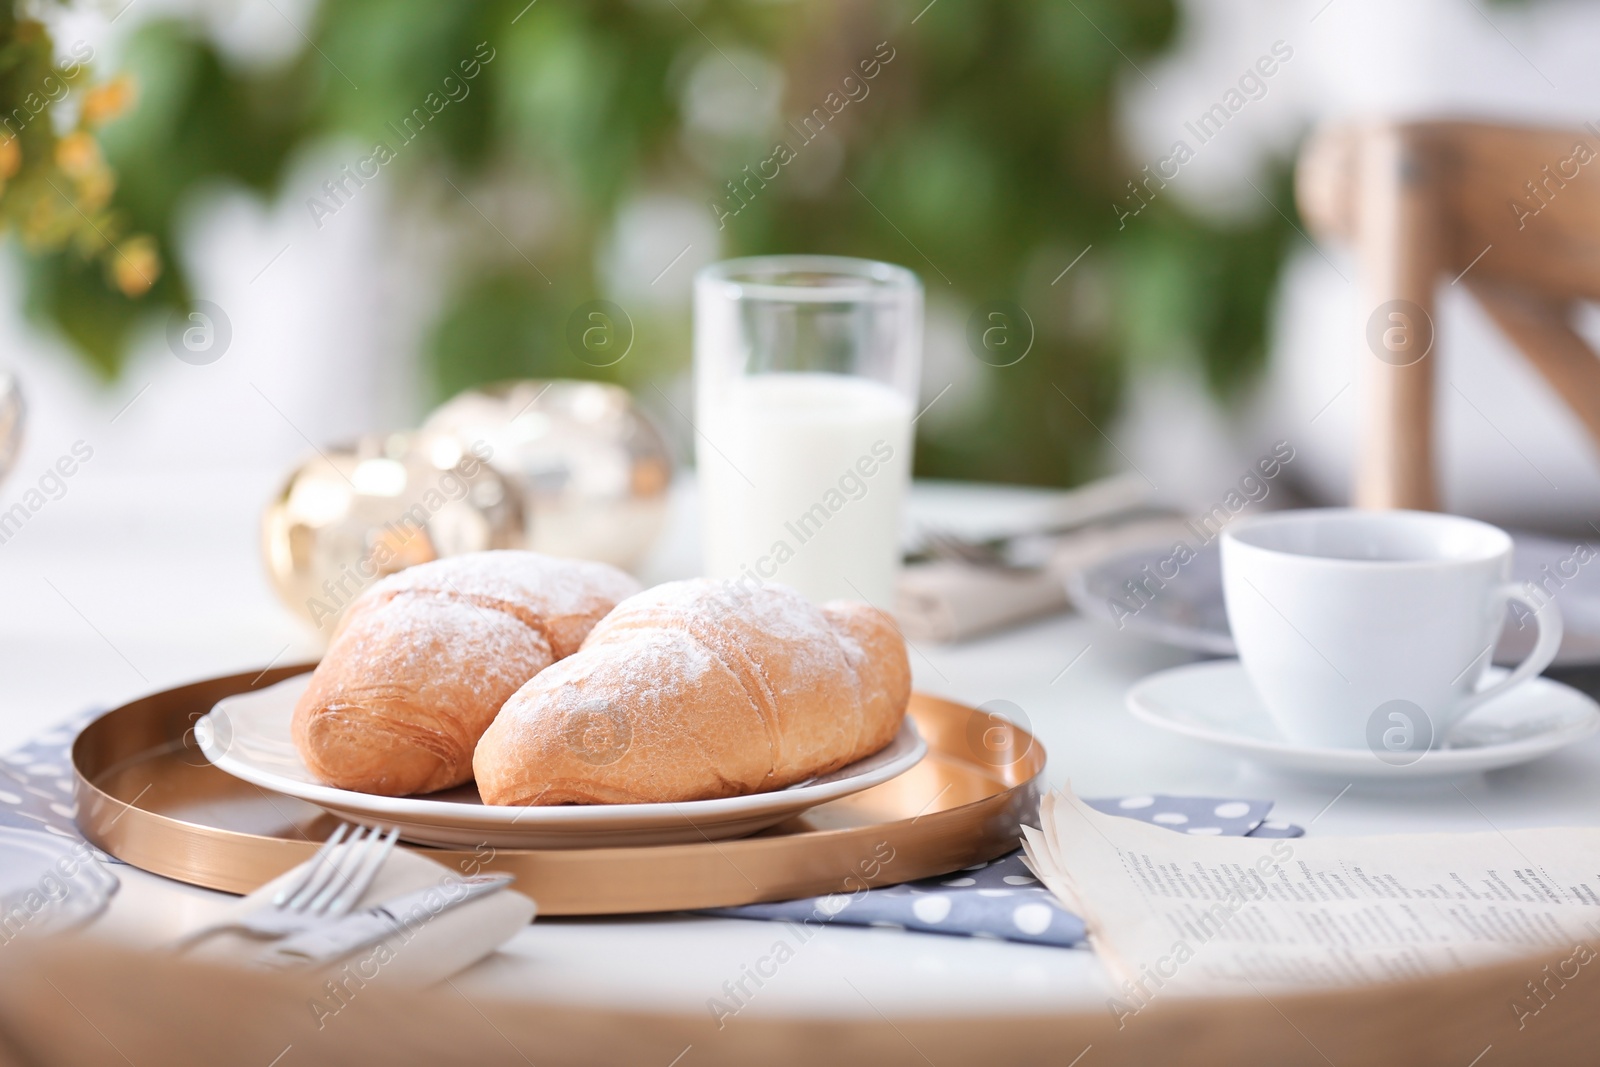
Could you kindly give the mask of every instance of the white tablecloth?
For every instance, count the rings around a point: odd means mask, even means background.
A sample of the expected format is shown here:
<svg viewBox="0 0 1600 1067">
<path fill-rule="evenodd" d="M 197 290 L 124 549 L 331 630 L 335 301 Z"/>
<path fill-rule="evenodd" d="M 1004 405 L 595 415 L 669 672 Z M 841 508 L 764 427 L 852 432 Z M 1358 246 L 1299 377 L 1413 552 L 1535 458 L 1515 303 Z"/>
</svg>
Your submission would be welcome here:
<svg viewBox="0 0 1600 1067">
<path fill-rule="evenodd" d="M 313 656 L 317 648 L 304 627 L 274 600 L 258 561 L 258 511 L 279 480 L 276 470 L 217 470 L 84 483 L 0 547 L 0 583 L 7 609 L 0 621 L 0 748 L 9 747 L 88 706 L 111 706 L 150 691 L 208 676 Z M 1413 787 L 1341 787 L 1285 779 L 1219 756 L 1135 722 L 1122 709 L 1123 690 L 1143 673 L 1179 662 L 1184 656 L 1064 615 L 965 646 L 917 646 L 911 656 L 917 688 L 974 704 L 1002 698 L 1020 707 L 1049 752 L 1049 778 L 1088 795 L 1158 792 L 1275 798 L 1274 817 L 1306 825 L 1316 835 L 1418 830 L 1472 830 L 1600 822 L 1600 737 L 1544 761 L 1479 778 Z M 1089 952 L 873 929 L 835 928 L 810 939 L 755 995 L 748 1012 L 827 1014 L 994 1012 L 1105 1001 L 1101 968 Z M 493 988 L 543 1000 L 699 1011 L 747 966 L 768 953 L 784 928 L 765 922 L 664 916 L 642 920 L 539 920 L 511 942 L 503 953 L 456 980 L 464 992 Z M 219 910 L 227 897 L 119 867 L 125 886 L 95 932 L 142 943 L 159 941 L 181 926 Z M 947 528 L 1026 515 L 1041 499 L 1030 490 L 923 483 L 913 493 L 913 513 Z M 691 573 L 695 565 L 692 486 L 684 483 L 670 535 L 644 570 L 652 582 Z"/>
</svg>

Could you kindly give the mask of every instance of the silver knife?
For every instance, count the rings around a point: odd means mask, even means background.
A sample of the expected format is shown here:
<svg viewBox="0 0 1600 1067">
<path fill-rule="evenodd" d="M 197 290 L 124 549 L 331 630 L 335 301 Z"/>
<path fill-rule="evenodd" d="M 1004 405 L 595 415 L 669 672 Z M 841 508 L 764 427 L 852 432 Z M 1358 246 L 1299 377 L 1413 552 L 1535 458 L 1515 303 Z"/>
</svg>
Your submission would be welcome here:
<svg viewBox="0 0 1600 1067">
<path fill-rule="evenodd" d="M 474 876 L 408 892 L 369 908 L 354 912 L 340 919 L 312 927 L 276 943 L 263 953 L 260 961 L 268 966 L 287 967 L 333 961 L 396 935 L 408 935 L 445 911 L 510 885 L 515 879 L 506 873 Z"/>
</svg>

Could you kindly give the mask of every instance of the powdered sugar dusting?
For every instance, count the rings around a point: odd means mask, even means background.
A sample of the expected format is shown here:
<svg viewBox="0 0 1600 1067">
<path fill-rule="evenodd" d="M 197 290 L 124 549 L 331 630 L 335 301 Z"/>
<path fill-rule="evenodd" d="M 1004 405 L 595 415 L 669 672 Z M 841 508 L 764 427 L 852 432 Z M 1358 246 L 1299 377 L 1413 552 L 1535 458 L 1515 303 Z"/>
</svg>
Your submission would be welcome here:
<svg viewBox="0 0 1600 1067">
<path fill-rule="evenodd" d="M 399 677 L 431 679 L 428 672 L 438 671 L 443 664 L 459 665 L 458 678 L 469 674 L 480 681 L 480 692 L 510 691 L 555 659 L 542 633 L 531 629 L 512 616 L 459 599 L 405 591 L 364 610 L 359 621 L 345 628 L 331 651 L 354 676 L 379 687 Z"/>
<path fill-rule="evenodd" d="M 657 625 L 681 626 L 684 620 L 694 620 L 730 634 L 736 644 L 742 645 L 738 628 L 748 625 L 782 642 L 789 655 L 789 668 L 797 682 L 834 675 L 841 655 L 836 634 L 819 608 L 793 589 L 774 583 L 751 590 L 716 580 L 701 578 L 660 584 L 623 601 L 612 614 L 597 625 L 586 644 L 595 643 L 615 628 Z"/>
<path fill-rule="evenodd" d="M 616 602 L 639 588 L 631 577 L 609 565 L 561 559 L 523 551 L 492 551 L 449 558 L 413 567 L 382 580 L 355 602 L 336 635 L 326 660 L 341 662 L 344 677 L 362 679 L 380 687 L 399 677 L 418 677 L 417 672 L 444 671 L 454 678 L 473 678 L 482 692 L 508 694 L 535 673 L 575 648 L 582 631 Z"/>
<path fill-rule="evenodd" d="M 685 688 L 696 688 L 708 673 L 721 667 L 720 661 L 699 641 L 684 631 L 652 628 L 616 631 L 605 643 L 604 657 L 568 657 L 530 680 L 507 705 L 515 707 L 530 699 L 541 705 L 553 694 L 556 706 L 602 697 L 607 708 L 624 709 L 644 727 L 652 713 L 658 714 Z M 512 734 L 525 744 L 529 731 L 548 727 L 535 717 L 511 717 Z"/>
<path fill-rule="evenodd" d="M 639 583 L 615 567 L 589 561 L 563 559 L 526 551 L 494 550 L 448 558 L 412 567 L 384 579 L 368 592 L 367 598 L 406 591 L 450 591 L 468 597 L 486 597 L 497 601 L 557 604 L 564 610 L 572 610 L 571 606 L 603 599 L 614 603 L 639 591 Z"/>
</svg>

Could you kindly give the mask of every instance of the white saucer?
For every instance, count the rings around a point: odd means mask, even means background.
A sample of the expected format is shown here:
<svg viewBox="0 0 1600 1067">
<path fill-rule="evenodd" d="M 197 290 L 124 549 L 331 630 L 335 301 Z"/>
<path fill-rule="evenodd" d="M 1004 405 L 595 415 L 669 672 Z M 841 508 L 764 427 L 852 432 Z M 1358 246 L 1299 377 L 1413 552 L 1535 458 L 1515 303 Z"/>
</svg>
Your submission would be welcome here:
<svg viewBox="0 0 1600 1067">
<path fill-rule="evenodd" d="M 289 737 L 293 705 L 311 678 L 308 672 L 262 690 L 226 698 L 196 723 L 195 737 L 206 758 L 223 771 L 265 789 L 301 799 L 359 824 L 398 828 L 406 840 L 429 845 L 545 849 L 671 844 L 735 838 L 773 826 L 814 806 L 868 789 L 908 770 L 928 751 L 909 716 L 887 748 L 832 773 L 777 791 L 730 798 L 677 803 L 513 807 L 483 805 L 473 784 L 419 797 L 383 797 L 336 788 L 319 782 L 303 764 Z"/>
<path fill-rule="evenodd" d="M 1561 683 L 1540 676 L 1481 707 L 1459 726 L 1446 748 L 1424 751 L 1404 765 L 1365 749 L 1331 749 L 1296 744 L 1282 737 L 1237 659 L 1190 664 L 1152 674 L 1131 687 L 1126 697 L 1127 710 L 1143 721 L 1280 770 L 1352 779 L 1421 779 L 1490 771 L 1539 758 L 1600 731 L 1600 705 L 1586 695 Z M 1484 684 L 1504 676 L 1504 670 L 1491 669 Z"/>
</svg>

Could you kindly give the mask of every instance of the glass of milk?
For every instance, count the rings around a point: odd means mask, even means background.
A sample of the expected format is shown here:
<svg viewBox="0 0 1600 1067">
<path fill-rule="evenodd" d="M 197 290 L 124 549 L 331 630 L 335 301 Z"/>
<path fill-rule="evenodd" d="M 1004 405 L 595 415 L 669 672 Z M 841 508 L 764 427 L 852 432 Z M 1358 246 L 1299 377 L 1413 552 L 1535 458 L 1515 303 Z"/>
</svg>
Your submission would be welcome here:
<svg viewBox="0 0 1600 1067">
<path fill-rule="evenodd" d="M 889 609 L 900 561 L 901 511 L 911 472 L 913 407 L 920 375 L 924 298 L 919 278 L 903 267 L 872 261 L 828 256 L 777 256 L 729 260 L 706 267 L 696 275 L 694 310 L 697 464 L 702 506 L 705 573 L 749 589 L 769 580 L 790 585 L 817 602 L 837 598 L 864 600 Z"/>
</svg>

